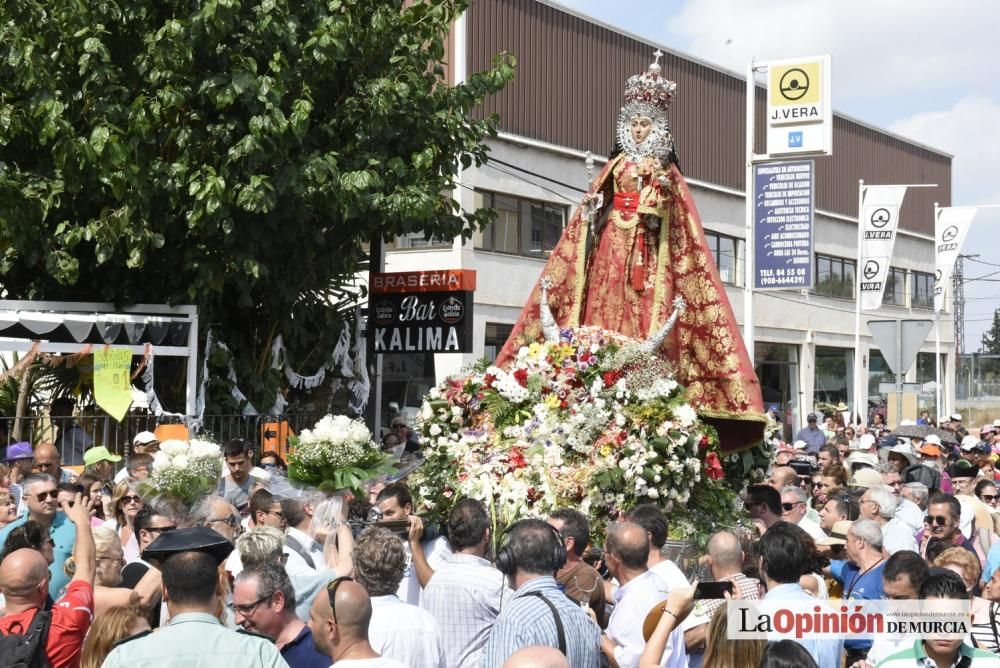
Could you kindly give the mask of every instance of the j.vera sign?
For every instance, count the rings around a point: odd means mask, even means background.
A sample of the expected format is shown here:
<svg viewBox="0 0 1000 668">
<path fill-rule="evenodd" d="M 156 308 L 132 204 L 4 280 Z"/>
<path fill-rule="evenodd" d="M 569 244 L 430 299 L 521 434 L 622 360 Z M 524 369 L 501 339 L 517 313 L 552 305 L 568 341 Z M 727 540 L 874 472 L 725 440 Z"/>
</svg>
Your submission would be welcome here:
<svg viewBox="0 0 1000 668">
<path fill-rule="evenodd" d="M 433 271 L 377 273 L 372 275 L 368 330 L 372 348 L 375 354 L 425 352 L 472 352 L 473 297 L 476 279 L 475 270 L 438 270 Z"/>
</svg>

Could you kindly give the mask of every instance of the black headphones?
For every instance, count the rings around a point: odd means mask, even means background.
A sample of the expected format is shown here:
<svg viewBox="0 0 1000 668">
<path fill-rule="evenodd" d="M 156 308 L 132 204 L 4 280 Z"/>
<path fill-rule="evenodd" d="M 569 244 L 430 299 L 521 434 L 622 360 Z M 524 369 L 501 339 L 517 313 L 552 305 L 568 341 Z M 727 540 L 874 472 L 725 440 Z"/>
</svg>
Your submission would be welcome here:
<svg viewBox="0 0 1000 668">
<path fill-rule="evenodd" d="M 555 542 L 555 546 L 552 554 L 556 572 L 565 565 L 567 558 L 567 552 L 560 532 L 551 525 L 541 520 L 526 519 L 516 522 L 505 530 L 503 536 L 505 537 L 517 527 L 528 522 L 540 521 L 552 532 Z M 506 539 L 497 553 L 495 561 L 496 568 L 506 575 L 513 575 L 518 569 L 517 560 L 513 550 L 509 545 L 510 541 Z"/>
</svg>

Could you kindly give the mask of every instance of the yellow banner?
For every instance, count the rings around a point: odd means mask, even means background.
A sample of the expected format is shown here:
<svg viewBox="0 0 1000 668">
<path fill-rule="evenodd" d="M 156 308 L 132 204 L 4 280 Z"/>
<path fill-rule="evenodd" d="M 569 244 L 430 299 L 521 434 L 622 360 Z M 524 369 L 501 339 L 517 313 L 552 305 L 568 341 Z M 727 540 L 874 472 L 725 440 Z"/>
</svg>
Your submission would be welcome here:
<svg viewBox="0 0 1000 668">
<path fill-rule="evenodd" d="M 129 349 L 121 348 L 103 348 L 93 352 L 94 364 L 93 378 L 95 398 L 98 405 L 116 420 L 121 421 L 127 412 L 132 402 L 132 391 L 130 379 L 130 369 L 132 354 Z"/>
</svg>

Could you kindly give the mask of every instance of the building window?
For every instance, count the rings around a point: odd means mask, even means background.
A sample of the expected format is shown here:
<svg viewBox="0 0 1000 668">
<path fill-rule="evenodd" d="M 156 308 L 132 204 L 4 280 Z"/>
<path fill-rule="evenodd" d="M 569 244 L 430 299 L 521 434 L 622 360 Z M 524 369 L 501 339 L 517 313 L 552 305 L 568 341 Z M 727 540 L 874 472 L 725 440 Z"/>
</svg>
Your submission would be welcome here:
<svg viewBox="0 0 1000 668">
<path fill-rule="evenodd" d="M 739 285 L 737 265 L 738 251 L 739 246 L 738 239 L 705 230 L 705 235 L 708 246 L 711 251 L 720 275 L 721 281 L 726 284 Z"/>
<path fill-rule="evenodd" d="M 426 239 L 422 233 L 411 233 L 406 235 L 398 236 L 387 246 L 387 250 L 424 249 L 450 249 L 453 243 L 451 239 Z"/>
<path fill-rule="evenodd" d="M 476 192 L 476 207 L 489 208 L 496 212 L 496 219 L 474 235 L 474 246 L 478 249 L 544 259 L 558 242 L 563 230 L 567 214 L 567 207 L 544 202 L 495 193 Z"/>
<path fill-rule="evenodd" d="M 513 330 L 513 325 L 507 324 L 487 322 L 485 327 L 484 348 L 484 352 L 483 357 L 490 361 L 491 363 L 496 361 L 497 356 Z"/>
<path fill-rule="evenodd" d="M 853 260 L 816 254 L 816 275 L 815 292 L 819 295 L 853 300 L 855 292 L 855 276 L 856 262 Z"/>
<path fill-rule="evenodd" d="M 912 308 L 929 309 L 933 309 L 933 291 L 934 275 L 920 272 L 911 272 L 911 304 Z"/>
<path fill-rule="evenodd" d="M 905 299 L 906 295 L 905 284 L 906 271 L 895 268 L 890 268 L 887 274 L 883 299 L 883 303 L 898 306 L 906 306 Z"/>
</svg>

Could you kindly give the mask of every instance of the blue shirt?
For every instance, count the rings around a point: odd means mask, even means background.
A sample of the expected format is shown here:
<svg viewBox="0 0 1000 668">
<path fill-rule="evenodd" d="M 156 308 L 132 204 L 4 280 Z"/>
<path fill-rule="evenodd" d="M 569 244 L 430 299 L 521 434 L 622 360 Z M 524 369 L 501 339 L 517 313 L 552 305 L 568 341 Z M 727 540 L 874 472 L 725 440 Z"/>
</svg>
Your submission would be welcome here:
<svg viewBox="0 0 1000 668">
<path fill-rule="evenodd" d="M 804 638 L 793 640 L 804 647 L 813 658 L 819 668 L 839 668 L 841 664 L 841 640 L 825 640 Z M 802 588 L 798 583 L 786 583 L 769 590 L 764 597 L 764 601 L 785 600 L 802 600 L 815 601 L 816 599 Z M 778 640 L 783 639 L 778 637 L 770 638 L 768 640 Z"/>
<path fill-rule="evenodd" d="M 991 547 L 986 556 L 986 566 L 982 575 L 982 583 L 988 582 L 994 573 L 1000 566 L 1000 541 L 996 541 Z"/>
<path fill-rule="evenodd" d="M 830 563 L 831 575 L 843 585 L 843 599 L 850 600 L 879 600 L 884 598 L 882 573 L 886 562 L 883 560 L 874 567 L 862 573 L 858 566 L 849 561 L 839 560 L 832 560 Z M 870 648 L 873 642 L 869 639 L 851 639 L 845 641 L 845 647 L 849 649 L 865 650 Z"/>
<path fill-rule="evenodd" d="M 569 664 L 575 668 L 595 668 L 599 667 L 600 645 L 600 629 L 587 615 L 577 603 L 571 601 L 564 595 L 553 577 L 544 576 L 530 580 L 519 588 L 512 600 L 504 602 L 503 607 L 494 625 L 481 660 L 481 668 L 499 668 L 515 652 L 525 647 L 539 645 L 559 648 L 558 635 L 554 614 L 547 604 L 529 592 L 538 591 L 554 606 L 563 625 Z"/>
<path fill-rule="evenodd" d="M 812 429 L 805 427 L 797 433 L 794 440 L 801 440 L 807 443 L 806 451 L 811 453 L 818 452 L 823 446 L 827 444 L 827 437 L 820 428 Z"/>
<path fill-rule="evenodd" d="M 316 646 L 309 626 L 305 625 L 296 637 L 280 650 L 281 655 L 291 668 L 329 668 L 331 664 L 331 659 L 319 651 Z"/>
<path fill-rule="evenodd" d="M 54 561 L 49 567 L 50 575 L 49 594 L 54 599 L 58 599 L 62 590 L 69 584 L 70 578 L 64 571 L 63 566 L 66 559 L 72 556 L 76 535 L 75 525 L 61 512 L 56 512 L 48 533 L 54 542 Z M 14 528 L 24 525 L 28 520 L 28 516 L 26 515 L 3 527 L 0 531 L 0 547 L 4 544 L 9 534 Z"/>
</svg>

